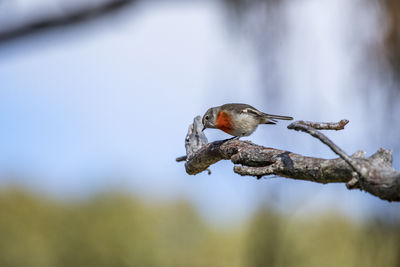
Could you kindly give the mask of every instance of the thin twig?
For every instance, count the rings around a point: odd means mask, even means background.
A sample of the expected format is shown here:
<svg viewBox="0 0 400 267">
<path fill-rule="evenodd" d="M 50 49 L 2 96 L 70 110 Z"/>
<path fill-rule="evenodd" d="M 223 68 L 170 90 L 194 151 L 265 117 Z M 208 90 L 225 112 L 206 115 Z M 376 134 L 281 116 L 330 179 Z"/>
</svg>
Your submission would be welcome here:
<svg viewBox="0 0 400 267">
<path fill-rule="evenodd" d="M 317 130 L 343 130 L 345 126 L 349 123 L 349 120 L 345 119 L 343 119 L 338 122 L 315 122 L 305 121 L 301 120 L 296 122 L 296 123 L 304 125 L 309 126 Z"/>
</svg>

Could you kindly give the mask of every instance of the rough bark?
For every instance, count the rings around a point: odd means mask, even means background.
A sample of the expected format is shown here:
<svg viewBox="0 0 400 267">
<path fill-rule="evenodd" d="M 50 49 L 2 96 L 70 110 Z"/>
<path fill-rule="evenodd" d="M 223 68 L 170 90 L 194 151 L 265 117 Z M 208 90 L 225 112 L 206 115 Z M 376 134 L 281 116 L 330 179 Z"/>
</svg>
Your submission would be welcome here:
<svg viewBox="0 0 400 267">
<path fill-rule="evenodd" d="M 200 117 L 196 117 L 193 124 L 189 128 L 186 142 L 187 157 L 180 157 L 181 161 L 186 160 L 185 167 L 188 174 L 193 175 L 208 169 L 210 165 L 222 160 L 230 160 L 235 164 L 234 172 L 244 176 L 254 176 L 258 178 L 268 175 L 278 175 L 283 177 L 320 183 L 345 183 L 349 189 L 358 188 L 382 199 L 390 201 L 400 201 L 400 172 L 396 172 L 392 167 L 392 154 L 391 150 L 380 149 L 367 159 L 363 150 L 349 156 L 324 135 L 316 129 L 335 130 L 341 130 L 349 121 L 343 120 L 337 123 L 321 123 L 298 121 L 291 124 L 287 128 L 308 133 L 330 147 L 340 157 L 333 159 L 325 159 L 305 156 L 288 151 L 260 146 L 247 141 L 233 140 L 226 140 L 207 143 L 207 139 L 201 130 L 202 126 Z"/>
</svg>

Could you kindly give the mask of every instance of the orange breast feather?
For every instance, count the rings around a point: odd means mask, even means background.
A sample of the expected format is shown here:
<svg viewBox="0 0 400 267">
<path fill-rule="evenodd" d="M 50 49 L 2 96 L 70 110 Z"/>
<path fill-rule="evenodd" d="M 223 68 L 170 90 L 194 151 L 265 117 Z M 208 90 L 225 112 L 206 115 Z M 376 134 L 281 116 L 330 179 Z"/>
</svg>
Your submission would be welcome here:
<svg viewBox="0 0 400 267">
<path fill-rule="evenodd" d="M 227 113 L 223 111 L 219 111 L 216 120 L 216 124 L 217 128 L 229 134 L 231 134 L 231 133 L 233 129 L 233 125 L 232 121 L 230 117 Z"/>
</svg>

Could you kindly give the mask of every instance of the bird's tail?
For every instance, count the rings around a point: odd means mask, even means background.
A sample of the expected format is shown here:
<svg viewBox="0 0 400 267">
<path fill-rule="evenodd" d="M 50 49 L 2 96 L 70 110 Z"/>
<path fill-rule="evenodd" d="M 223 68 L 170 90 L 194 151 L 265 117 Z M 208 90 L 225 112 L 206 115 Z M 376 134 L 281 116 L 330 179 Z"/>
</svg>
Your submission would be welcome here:
<svg viewBox="0 0 400 267">
<path fill-rule="evenodd" d="M 265 118 L 263 123 L 266 124 L 276 124 L 277 120 L 293 120 L 293 117 L 287 116 L 278 115 L 268 114 L 264 113 L 265 116 L 263 117 Z"/>
</svg>

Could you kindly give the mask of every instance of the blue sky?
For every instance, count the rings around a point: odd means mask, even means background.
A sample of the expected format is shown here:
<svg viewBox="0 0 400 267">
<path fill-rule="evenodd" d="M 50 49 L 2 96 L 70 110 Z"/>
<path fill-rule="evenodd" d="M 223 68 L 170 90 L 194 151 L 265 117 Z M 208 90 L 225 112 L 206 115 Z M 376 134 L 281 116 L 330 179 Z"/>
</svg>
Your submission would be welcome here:
<svg viewBox="0 0 400 267">
<path fill-rule="evenodd" d="M 0 48 L 0 123 L 3 129 L 0 133 L 0 171 L 4 183 L 10 182 L 6 174 L 17 174 L 19 182 L 56 195 L 74 197 L 97 191 L 118 188 L 153 199 L 186 198 L 192 201 L 211 219 L 227 221 L 231 218 L 242 218 L 263 202 L 279 196 L 276 205 L 293 214 L 335 208 L 350 214 L 362 214 L 388 205 L 364 193 L 347 191 L 344 185 L 321 185 L 284 179 L 257 180 L 234 175 L 231 162 L 221 162 L 212 167 L 213 175 L 186 176 L 183 165 L 173 162 L 176 157 L 184 154 L 184 138 L 189 124 L 195 115 L 202 114 L 208 107 L 230 102 L 242 102 L 249 103 L 269 113 L 290 115 L 300 119 L 317 120 L 338 120 L 347 117 L 351 122 L 344 132 L 327 133 L 350 154 L 363 147 L 370 155 L 381 146 L 392 146 L 394 138 L 385 140 L 378 132 L 370 132 L 368 117 L 378 121 L 382 116 L 381 112 L 364 113 L 370 107 L 381 108 L 385 100 L 376 99 L 373 104 L 359 100 L 360 74 L 357 70 L 357 56 L 349 57 L 343 44 L 347 41 L 344 23 L 337 26 L 335 18 L 346 5 L 343 1 L 333 4 L 331 15 L 319 14 L 322 7 L 315 0 L 306 5 L 290 5 L 285 9 L 291 30 L 281 46 L 279 65 L 270 67 L 279 70 L 282 83 L 286 89 L 281 91 L 282 98 L 276 101 L 264 97 L 262 79 L 259 74 L 257 56 L 248 40 L 229 31 L 221 8 L 211 2 L 141 4 L 120 18 L 110 18 L 78 28 L 70 28 L 12 43 Z M 320 157 L 335 157 L 328 149 L 307 135 L 287 130 L 286 123 L 273 127 L 260 127 L 250 139 L 256 143 Z M 226 138 L 226 134 L 207 129 L 209 140 Z M 330 43 L 330 33 L 337 34 Z"/>
</svg>

